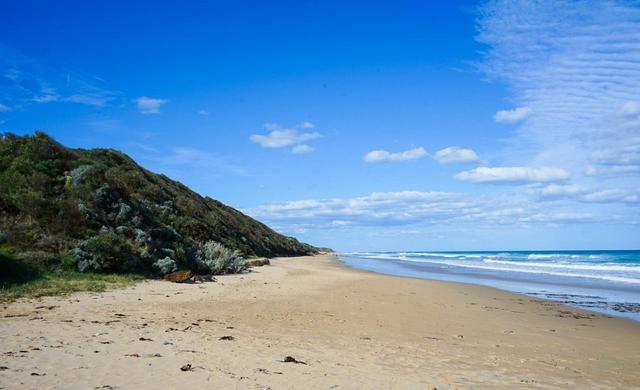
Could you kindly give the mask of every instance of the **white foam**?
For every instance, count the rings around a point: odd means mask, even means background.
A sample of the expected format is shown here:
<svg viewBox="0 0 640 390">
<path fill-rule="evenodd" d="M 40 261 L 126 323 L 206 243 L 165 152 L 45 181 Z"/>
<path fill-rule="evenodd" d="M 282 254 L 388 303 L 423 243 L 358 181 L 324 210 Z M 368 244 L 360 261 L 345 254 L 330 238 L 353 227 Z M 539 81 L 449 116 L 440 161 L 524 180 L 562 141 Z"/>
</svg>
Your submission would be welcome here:
<svg viewBox="0 0 640 390">
<path fill-rule="evenodd" d="M 491 271 L 501 271 L 523 273 L 549 275 L 576 278 L 585 278 L 632 284 L 636 284 L 640 285 L 640 278 L 633 278 L 610 275 L 563 272 L 557 272 L 538 269 L 520 269 L 503 267 L 487 266 L 483 265 L 483 263 L 471 263 L 444 261 L 410 258 L 404 257 L 406 258 L 392 258 L 396 260 L 402 260 L 412 262 L 437 264 L 446 265 L 457 267 L 488 270 Z"/>
<path fill-rule="evenodd" d="M 566 269 L 586 270 L 603 271 L 640 272 L 640 266 L 613 265 L 609 264 L 591 264 L 559 263 L 522 262 L 486 259 L 482 261 L 486 263 L 496 264 L 511 265 L 521 267 L 539 267 L 543 268 Z"/>
</svg>

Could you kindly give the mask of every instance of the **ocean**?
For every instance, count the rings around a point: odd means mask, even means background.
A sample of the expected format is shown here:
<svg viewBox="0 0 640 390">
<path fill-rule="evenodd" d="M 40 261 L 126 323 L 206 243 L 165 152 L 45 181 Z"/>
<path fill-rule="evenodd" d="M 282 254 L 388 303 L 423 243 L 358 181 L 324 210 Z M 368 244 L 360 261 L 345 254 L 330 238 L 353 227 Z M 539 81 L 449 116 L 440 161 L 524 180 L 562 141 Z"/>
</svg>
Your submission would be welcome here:
<svg viewBox="0 0 640 390">
<path fill-rule="evenodd" d="M 478 284 L 545 299 L 606 314 L 640 321 L 640 250 L 627 251 L 521 251 L 479 252 L 368 252 L 342 253 L 339 257 L 347 266 L 384 274 L 418 278 Z"/>
</svg>

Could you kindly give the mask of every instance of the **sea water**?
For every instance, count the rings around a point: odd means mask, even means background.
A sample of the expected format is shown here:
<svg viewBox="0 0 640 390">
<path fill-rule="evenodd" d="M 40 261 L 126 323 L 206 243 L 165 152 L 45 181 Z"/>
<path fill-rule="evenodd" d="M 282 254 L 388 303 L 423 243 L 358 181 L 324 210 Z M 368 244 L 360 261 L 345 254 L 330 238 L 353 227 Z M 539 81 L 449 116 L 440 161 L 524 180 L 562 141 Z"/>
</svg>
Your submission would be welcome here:
<svg viewBox="0 0 640 390">
<path fill-rule="evenodd" d="M 618 316 L 640 321 L 640 250 L 628 251 L 530 251 L 484 252 L 361 252 L 340 254 L 341 260 L 350 267 L 386 274 L 419 278 L 478 284 L 545 299 L 610 315 Z"/>
</svg>

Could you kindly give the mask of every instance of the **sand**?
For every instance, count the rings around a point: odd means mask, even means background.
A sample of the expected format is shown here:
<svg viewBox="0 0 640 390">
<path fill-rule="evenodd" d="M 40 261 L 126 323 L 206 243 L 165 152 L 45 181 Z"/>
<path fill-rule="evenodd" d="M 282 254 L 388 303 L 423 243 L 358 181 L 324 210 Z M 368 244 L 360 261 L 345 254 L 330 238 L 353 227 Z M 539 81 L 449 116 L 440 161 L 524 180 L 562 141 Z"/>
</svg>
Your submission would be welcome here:
<svg viewBox="0 0 640 390">
<path fill-rule="evenodd" d="M 215 283 L 177 284 L 159 281 L 144 282 L 132 288 L 96 294 L 85 293 L 13 303 L 0 310 L 0 389 L 112 389 L 217 389 L 343 389 L 508 388 L 640 388 L 640 324 L 483 287 L 378 275 L 344 268 L 332 255 L 278 260 L 247 274 L 222 276 Z M 288 356 L 305 363 L 282 362 Z M 192 367 L 186 371 L 179 369 L 189 363 Z"/>
</svg>

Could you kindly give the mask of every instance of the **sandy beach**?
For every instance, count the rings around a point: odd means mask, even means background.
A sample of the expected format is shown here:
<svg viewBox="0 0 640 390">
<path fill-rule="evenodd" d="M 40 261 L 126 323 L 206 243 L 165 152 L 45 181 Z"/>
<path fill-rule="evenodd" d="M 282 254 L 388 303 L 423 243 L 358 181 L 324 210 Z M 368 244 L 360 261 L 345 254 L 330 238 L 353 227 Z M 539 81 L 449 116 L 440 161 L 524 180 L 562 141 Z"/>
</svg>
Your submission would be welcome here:
<svg viewBox="0 0 640 390">
<path fill-rule="evenodd" d="M 332 254 L 312 257 L 278 259 L 247 274 L 222 276 L 214 283 L 180 284 L 158 281 L 146 281 L 132 288 L 96 294 L 86 293 L 16 302 L 0 309 L 0 389 L 138 389 L 142 388 L 337 389 L 382 388 L 406 389 L 505 388 L 640 388 L 640 324 L 483 287 L 377 275 L 345 268 Z M 284 362 L 289 355 L 298 362 Z"/>
</svg>

